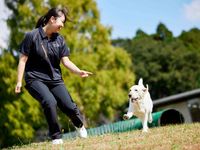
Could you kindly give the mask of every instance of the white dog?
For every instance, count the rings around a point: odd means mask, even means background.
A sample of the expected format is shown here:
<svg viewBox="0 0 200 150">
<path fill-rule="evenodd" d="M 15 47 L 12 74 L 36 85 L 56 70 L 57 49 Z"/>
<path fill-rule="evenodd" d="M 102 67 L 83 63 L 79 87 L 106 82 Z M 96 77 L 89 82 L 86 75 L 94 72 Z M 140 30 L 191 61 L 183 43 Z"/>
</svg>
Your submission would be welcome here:
<svg viewBox="0 0 200 150">
<path fill-rule="evenodd" d="M 150 94 L 148 90 L 148 84 L 146 88 L 145 88 L 143 84 L 143 80 L 141 77 L 137 85 L 135 85 L 130 88 L 129 97 L 129 106 L 127 114 L 123 114 L 125 115 L 123 116 L 124 120 L 130 119 L 133 115 L 139 118 L 142 122 L 143 127 L 142 131 L 145 132 L 149 131 L 148 130 L 148 127 L 147 122 L 151 123 L 152 121 L 152 115 L 153 103 Z"/>
</svg>

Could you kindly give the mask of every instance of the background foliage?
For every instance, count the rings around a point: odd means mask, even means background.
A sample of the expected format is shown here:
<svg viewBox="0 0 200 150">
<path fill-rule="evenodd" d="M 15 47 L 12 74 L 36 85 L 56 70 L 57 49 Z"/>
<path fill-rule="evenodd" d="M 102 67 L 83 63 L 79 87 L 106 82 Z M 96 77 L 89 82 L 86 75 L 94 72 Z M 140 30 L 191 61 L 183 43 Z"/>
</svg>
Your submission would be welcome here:
<svg viewBox="0 0 200 150">
<path fill-rule="evenodd" d="M 173 34 L 167 28 L 163 23 L 158 24 L 156 34 L 148 35 L 141 30 L 138 30 L 136 36 L 132 39 L 116 39 L 111 42 L 117 47 L 123 47 L 127 52 L 131 54 L 133 64 L 134 68 L 133 69 L 136 75 L 137 80 L 141 77 L 143 77 L 144 81 L 149 84 L 151 95 L 154 100 L 160 98 L 178 93 L 184 92 L 190 90 L 200 87 L 200 50 L 200 44 L 198 44 L 200 39 L 200 30 L 195 28 L 187 32 L 183 31 L 181 35 L 177 37 L 173 37 Z"/>
</svg>

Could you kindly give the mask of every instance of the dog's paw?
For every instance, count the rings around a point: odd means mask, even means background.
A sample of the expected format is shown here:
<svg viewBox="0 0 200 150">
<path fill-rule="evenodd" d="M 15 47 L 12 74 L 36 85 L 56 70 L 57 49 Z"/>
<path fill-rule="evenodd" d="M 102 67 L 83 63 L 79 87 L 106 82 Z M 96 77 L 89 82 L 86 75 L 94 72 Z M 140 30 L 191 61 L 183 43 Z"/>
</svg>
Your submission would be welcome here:
<svg viewBox="0 0 200 150">
<path fill-rule="evenodd" d="M 129 118 L 130 117 L 126 114 L 124 114 L 123 117 L 124 120 L 128 120 Z"/>
<path fill-rule="evenodd" d="M 148 128 L 143 128 L 142 133 L 148 133 Z"/>
</svg>

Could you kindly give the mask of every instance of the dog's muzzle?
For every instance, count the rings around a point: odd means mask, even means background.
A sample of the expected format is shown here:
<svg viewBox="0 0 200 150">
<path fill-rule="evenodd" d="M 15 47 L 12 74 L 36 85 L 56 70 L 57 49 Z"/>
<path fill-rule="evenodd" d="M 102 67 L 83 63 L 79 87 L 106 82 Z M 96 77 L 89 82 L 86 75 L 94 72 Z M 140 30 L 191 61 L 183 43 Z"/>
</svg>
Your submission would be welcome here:
<svg viewBox="0 0 200 150">
<path fill-rule="evenodd" d="M 132 98 L 131 94 L 128 95 L 128 96 L 131 101 L 132 102 L 136 102 L 138 98 Z"/>
</svg>

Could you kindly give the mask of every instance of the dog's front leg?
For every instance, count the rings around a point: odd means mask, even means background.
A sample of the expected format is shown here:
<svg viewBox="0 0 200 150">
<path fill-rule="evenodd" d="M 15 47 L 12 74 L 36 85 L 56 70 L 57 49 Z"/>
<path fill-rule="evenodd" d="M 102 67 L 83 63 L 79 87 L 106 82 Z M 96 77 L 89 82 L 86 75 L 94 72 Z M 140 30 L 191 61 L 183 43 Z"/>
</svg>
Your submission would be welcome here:
<svg viewBox="0 0 200 150">
<path fill-rule="evenodd" d="M 123 115 L 123 119 L 126 120 L 130 119 L 133 115 L 133 103 L 132 105 L 131 100 L 129 100 L 129 106 L 127 114 L 125 114 Z"/>
<path fill-rule="evenodd" d="M 148 124 L 147 126 L 148 118 L 148 114 L 149 113 L 145 112 L 144 117 L 142 119 L 143 128 L 142 132 L 148 132 Z"/>
</svg>

